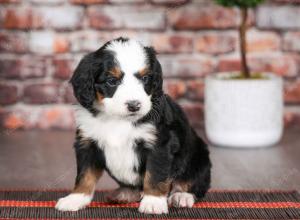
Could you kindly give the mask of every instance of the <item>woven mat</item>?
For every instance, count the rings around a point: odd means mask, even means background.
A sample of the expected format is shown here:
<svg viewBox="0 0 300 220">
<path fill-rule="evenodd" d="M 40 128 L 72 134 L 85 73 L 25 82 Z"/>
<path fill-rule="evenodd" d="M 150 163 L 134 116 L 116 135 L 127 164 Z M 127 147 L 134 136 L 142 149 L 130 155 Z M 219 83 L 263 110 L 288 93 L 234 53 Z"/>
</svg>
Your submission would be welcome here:
<svg viewBox="0 0 300 220">
<path fill-rule="evenodd" d="M 300 219 L 300 195 L 295 191 L 222 191 L 212 190 L 207 194 L 205 198 L 195 204 L 193 208 L 170 208 L 168 215 L 147 215 L 141 214 L 137 211 L 138 203 L 134 203 L 119 205 L 115 205 L 104 202 L 104 196 L 105 192 L 99 191 L 95 192 L 95 198 L 89 207 L 83 210 L 76 212 L 61 212 L 54 209 L 57 199 L 68 194 L 68 191 L 5 191 L 0 191 L 0 219 L 39 219 L 57 219 L 61 218 L 68 219 L 80 218 L 97 219 L 159 219 L 157 218 L 172 219 L 180 218 L 189 219 Z"/>
</svg>

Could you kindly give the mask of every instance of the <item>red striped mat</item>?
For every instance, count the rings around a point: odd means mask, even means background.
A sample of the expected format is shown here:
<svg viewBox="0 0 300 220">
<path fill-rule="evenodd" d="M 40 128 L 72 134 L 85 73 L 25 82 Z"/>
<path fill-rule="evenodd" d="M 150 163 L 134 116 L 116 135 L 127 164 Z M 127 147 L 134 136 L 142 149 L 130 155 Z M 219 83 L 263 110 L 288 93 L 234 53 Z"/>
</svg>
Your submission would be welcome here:
<svg viewBox="0 0 300 220">
<path fill-rule="evenodd" d="M 76 212 L 61 212 L 54 209 L 57 199 L 68 194 L 68 191 L 62 190 L 39 191 L 35 190 L 0 190 L 0 219 L 74 219 L 78 218 L 99 219 L 156 219 L 160 218 L 169 219 L 259 219 L 300 219 L 300 195 L 295 191 L 232 191 L 212 190 L 202 199 L 194 204 L 193 208 L 170 208 L 168 215 L 148 215 L 140 214 L 137 210 L 139 203 L 119 204 L 110 204 L 105 202 L 104 197 L 105 191 L 96 191 L 94 199 L 90 206 L 83 210 Z"/>
</svg>

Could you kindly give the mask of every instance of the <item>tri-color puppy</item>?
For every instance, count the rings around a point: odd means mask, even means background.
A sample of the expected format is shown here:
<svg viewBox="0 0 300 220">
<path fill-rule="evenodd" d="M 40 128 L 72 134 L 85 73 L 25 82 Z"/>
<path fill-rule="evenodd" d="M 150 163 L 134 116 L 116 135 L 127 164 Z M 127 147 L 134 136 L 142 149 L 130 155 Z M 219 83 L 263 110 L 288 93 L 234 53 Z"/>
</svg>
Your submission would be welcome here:
<svg viewBox="0 0 300 220">
<path fill-rule="evenodd" d="M 91 202 L 97 181 L 105 170 L 120 184 L 120 188 L 107 195 L 110 202 L 133 202 L 140 201 L 139 211 L 143 213 L 150 213 L 159 214 L 168 212 L 168 205 L 179 207 L 192 207 L 196 199 L 204 196 L 210 185 L 210 173 L 211 165 L 207 146 L 190 126 L 181 108 L 164 93 L 162 87 L 163 82 L 161 65 L 157 59 L 154 49 L 150 47 L 145 47 L 136 41 L 123 38 L 118 38 L 107 43 L 98 50 L 87 55 L 80 62 L 71 79 L 75 96 L 80 104 L 76 111 L 77 132 L 74 146 L 77 160 L 77 174 L 75 187 L 72 193 L 57 202 L 56 209 L 64 211 L 75 211 L 85 207 Z"/>
</svg>

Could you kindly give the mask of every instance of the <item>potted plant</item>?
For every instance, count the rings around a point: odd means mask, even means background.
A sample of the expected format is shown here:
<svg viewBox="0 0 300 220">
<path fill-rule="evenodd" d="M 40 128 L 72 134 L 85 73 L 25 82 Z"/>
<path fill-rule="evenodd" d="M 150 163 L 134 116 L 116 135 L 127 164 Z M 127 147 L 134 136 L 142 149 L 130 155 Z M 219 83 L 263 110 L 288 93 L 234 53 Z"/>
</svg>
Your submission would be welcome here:
<svg viewBox="0 0 300 220">
<path fill-rule="evenodd" d="M 283 126 L 283 87 L 281 78 L 271 73 L 251 73 L 247 64 L 246 39 L 248 8 L 255 7 L 264 0 L 214 0 L 219 4 L 226 7 L 231 7 L 235 6 L 239 8 L 241 12 L 241 22 L 239 30 L 240 42 L 241 66 L 241 72 L 235 72 L 219 73 L 206 77 L 205 82 L 205 128 L 208 139 L 214 144 L 219 146 L 240 147 L 256 147 L 269 146 L 278 142 L 282 136 Z"/>
</svg>

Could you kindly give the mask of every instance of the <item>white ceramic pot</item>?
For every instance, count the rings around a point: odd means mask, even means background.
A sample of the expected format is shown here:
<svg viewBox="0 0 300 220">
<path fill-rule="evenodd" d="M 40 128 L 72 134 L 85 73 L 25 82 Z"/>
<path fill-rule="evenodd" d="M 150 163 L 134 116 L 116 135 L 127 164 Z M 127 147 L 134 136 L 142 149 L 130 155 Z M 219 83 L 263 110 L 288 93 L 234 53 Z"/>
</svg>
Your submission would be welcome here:
<svg viewBox="0 0 300 220">
<path fill-rule="evenodd" d="M 278 142 L 281 138 L 283 130 L 283 84 L 281 78 L 272 74 L 265 73 L 266 79 L 253 79 L 249 80 L 239 79 L 230 79 L 229 77 L 233 75 L 232 73 L 219 73 L 217 74 L 208 76 L 205 80 L 205 127 L 207 136 L 211 143 L 218 146 L 237 147 L 261 147 L 273 145 Z"/>
</svg>

